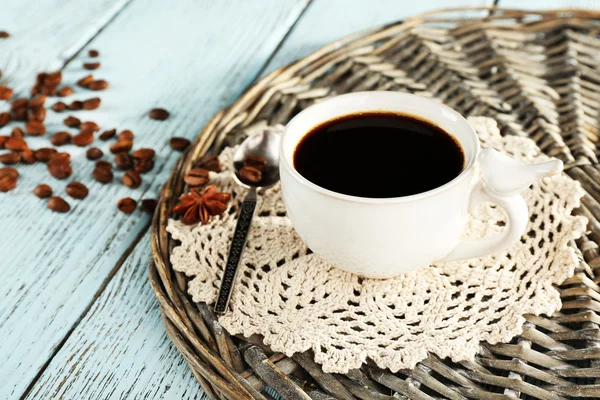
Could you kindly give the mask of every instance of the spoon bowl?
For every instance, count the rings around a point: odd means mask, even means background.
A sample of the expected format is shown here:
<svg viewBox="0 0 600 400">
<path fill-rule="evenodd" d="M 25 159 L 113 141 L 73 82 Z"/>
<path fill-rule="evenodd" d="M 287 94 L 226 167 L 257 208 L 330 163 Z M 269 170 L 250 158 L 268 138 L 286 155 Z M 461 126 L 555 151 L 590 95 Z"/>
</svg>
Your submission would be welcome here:
<svg viewBox="0 0 600 400">
<path fill-rule="evenodd" d="M 260 133 L 250 136 L 244 140 L 235 153 L 233 158 L 234 174 L 236 182 L 241 186 L 247 188 L 256 187 L 269 187 L 275 185 L 279 180 L 279 157 L 280 135 L 272 130 L 265 130 Z M 259 156 L 265 159 L 267 164 L 262 174 L 262 178 L 257 184 L 241 180 L 240 171 L 244 165 L 244 161 L 250 156 Z"/>
</svg>

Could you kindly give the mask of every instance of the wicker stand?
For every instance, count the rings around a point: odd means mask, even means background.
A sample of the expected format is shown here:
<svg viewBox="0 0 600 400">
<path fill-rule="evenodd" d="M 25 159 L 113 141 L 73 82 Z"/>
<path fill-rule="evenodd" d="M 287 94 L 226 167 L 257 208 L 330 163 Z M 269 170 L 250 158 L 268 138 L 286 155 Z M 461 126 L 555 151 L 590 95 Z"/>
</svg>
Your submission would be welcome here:
<svg viewBox="0 0 600 400">
<path fill-rule="evenodd" d="M 528 12 L 493 9 L 485 19 L 450 19 L 441 14 L 431 14 L 340 40 L 295 63 L 271 73 L 246 92 L 238 101 L 212 118 L 190 150 L 174 168 L 153 221 L 153 262 L 150 267 L 150 282 L 159 301 L 167 332 L 184 357 L 210 399 L 263 399 L 272 397 L 263 388 L 272 387 L 285 399 L 413 399 L 600 398 L 600 234 L 600 170 L 598 163 L 600 115 L 600 13 L 576 10 L 549 12 Z M 587 192 L 578 213 L 589 218 L 589 233 L 576 243 L 582 257 L 575 276 L 559 286 L 564 308 L 553 316 L 528 316 L 522 335 L 507 344 L 490 345 L 483 343 L 475 362 L 455 363 L 432 355 L 413 369 L 394 374 L 368 364 L 345 375 L 323 373 L 309 352 L 288 357 L 271 351 L 259 338 L 232 337 L 222 329 L 208 305 L 192 303 L 186 293 L 187 278 L 171 269 L 168 256 L 174 244 L 165 229 L 171 207 L 185 188 L 181 178 L 192 162 L 212 148 L 216 151 L 243 138 L 248 131 L 279 123 L 285 124 L 298 111 L 327 96 L 363 90 L 405 91 L 439 99 L 466 116 L 481 115 L 496 119 L 504 135 L 530 136 L 546 154 L 563 159 L 566 173 L 580 182 Z"/>
</svg>

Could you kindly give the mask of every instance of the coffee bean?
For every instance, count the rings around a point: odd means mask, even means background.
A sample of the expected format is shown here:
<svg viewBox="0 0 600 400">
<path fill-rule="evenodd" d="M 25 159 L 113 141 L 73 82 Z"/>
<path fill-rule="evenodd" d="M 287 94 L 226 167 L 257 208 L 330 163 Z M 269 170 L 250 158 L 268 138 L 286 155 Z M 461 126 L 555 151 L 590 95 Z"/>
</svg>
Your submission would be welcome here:
<svg viewBox="0 0 600 400">
<path fill-rule="evenodd" d="M 1 135 L 0 138 L 0 149 L 4 149 L 6 147 L 4 147 L 6 142 L 9 138 L 9 136 Z"/>
<path fill-rule="evenodd" d="M 21 154 L 21 162 L 25 164 L 32 164 L 36 162 L 36 159 L 34 153 L 31 149 L 25 149 Z"/>
<path fill-rule="evenodd" d="M 71 116 L 69 116 L 63 120 L 63 123 L 67 126 L 71 127 L 75 127 L 75 128 L 80 126 L 81 122 L 78 118 Z"/>
<path fill-rule="evenodd" d="M 50 108 L 54 111 L 56 112 L 60 112 L 64 111 L 67 107 L 65 103 L 61 101 L 59 101 L 51 106 Z"/>
<path fill-rule="evenodd" d="M 33 108 L 42 107 L 44 104 L 46 99 L 46 95 L 40 94 L 42 95 L 39 95 L 30 100 L 29 99 L 28 106 L 29 108 Z"/>
<path fill-rule="evenodd" d="M 18 127 L 14 127 L 12 130 L 11 135 L 12 136 L 10 137 L 23 139 L 24 137 L 24 133 L 22 129 Z"/>
<path fill-rule="evenodd" d="M 56 95 L 56 93 L 57 91 L 55 86 L 45 86 L 45 85 L 40 88 L 39 92 L 43 94 L 52 96 Z"/>
<path fill-rule="evenodd" d="M 60 213 L 65 213 L 69 211 L 70 210 L 70 206 L 63 198 L 56 196 L 55 197 L 51 197 L 48 201 L 48 208 L 53 211 Z"/>
<path fill-rule="evenodd" d="M 28 148 L 28 145 L 23 139 L 11 137 L 5 142 L 5 149 L 9 150 L 18 151 L 22 151 Z"/>
<path fill-rule="evenodd" d="M 20 108 L 27 107 L 29 100 L 25 98 L 21 98 L 14 100 L 11 104 L 11 110 L 15 110 Z"/>
<path fill-rule="evenodd" d="M 6 125 L 10 122 L 11 118 L 11 116 L 9 112 L 1 112 L 0 115 L 0 127 L 2 127 Z"/>
<path fill-rule="evenodd" d="M 100 130 L 100 127 L 95 122 L 89 121 L 87 121 L 80 124 L 80 130 L 91 130 L 94 132 L 96 132 Z"/>
<path fill-rule="evenodd" d="M 47 87 L 56 87 L 62 80 L 62 73 L 59 71 L 55 72 L 46 74 L 43 80 L 43 85 Z"/>
<path fill-rule="evenodd" d="M 22 107 L 12 111 L 11 116 L 12 114 L 12 120 L 17 121 L 27 121 L 27 118 L 28 110 L 26 107 Z"/>
<path fill-rule="evenodd" d="M 199 168 L 195 168 L 197 169 L 192 169 L 185 175 L 183 179 L 186 184 L 192 187 L 196 187 L 205 185 L 209 180 L 209 171 L 205 169 Z"/>
<path fill-rule="evenodd" d="M 56 153 L 51 156 L 47 163 L 47 168 L 51 175 L 58 179 L 65 179 L 71 176 L 72 172 L 72 168 L 70 165 L 70 155 L 67 153 Z"/>
<path fill-rule="evenodd" d="M 97 50 L 91 49 L 88 52 L 89 56 L 92 57 L 97 57 L 99 56 L 99 52 Z"/>
<path fill-rule="evenodd" d="M 72 87 L 68 86 L 65 86 L 63 87 L 57 91 L 57 94 L 61 97 L 65 97 L 71 95 L 74 91 Z"/>
<path fill-rule="evenodd" d="M 209 171 L 216 172 L 221 172 L 221 166 L 217 155 L 211 154 L 210 155 L 206 155 L 202 157 L 198 160 L 193 163 L 193 168 L 203 168 Z"/>
<path fill-rule="evenodd" d="M 96 109 L 100 106 L 101 102 L 101 99 L 97 97 L 96 97 L 83 101 L 83 108 L 86 110 L 92 110 Z"/>
<path fill-rule="evenodd" d="M 88 84 L 88 89 L 96 91 L 103 90 L 104 90 L 109 87 L 109 83 L 107 81 L 103 80 L 96 80 Z"/>
<path fill-rule="evenodd" d="M 5 177 L 0 177 L 0 192 L 7 192 L 13 189 L 17 186 L 17 178 L 10 176 L 3 176 Z"/>
<path fill-rule="evenodd" d="M 124 130 L 118 134 L 118 140 L 124 140 L 133 141 L 134 139 L 134 135 L 132 131 L 130 130 Z"/>
<path fill-rule="evenodd" d="M 102 157 L 103 156 L 103 152 L 98 148 L 97 147 L 93 147 L 89 149 L 88 149 L 86 153 L 86 156 L 88 160 L 96 160 Z"/>
<path fill-rule="evenodd" d="M 128 171 L 123 175 L 122 180 L 123 184 L 130 188 L 137 188 L 141 185 L 142 181 L 142 179 L 139 173 L 135 171 Z"/>
<path fill-rule="evenodd" d="M 133 168 L 135 172 L 143 173 L 141 174 L 148 172 L 153 169 L 154 165 L 154 161 L 152 160 L 146 160 L 140 159 L 135 163 Z"/>
<path fill-rule="evenodd" d="M 267 165 L 267 161 L 264 157 L 260 156 L 252 155 L 248 155 L 244 160 L 242 165 L 247 166 L 255 168 L 262 172 L 264 171 Z"/>
<path fill-rule="evenodd" d="M 25 130 L 29 135 L 34 136 L 40 136 L 45 134 L 46 133 L 46 129 L 44 125 L 41 122 L 37 121 L 29 121 L 25 126 Z"/>
<path fill-rule="evenodd" d="M 179 137 L 174 137 L 169 140 L 170 147 L 174 150 L 179 151 L 183 151 L 190 145 L 190 141 L 188 139 Z"/>
<path fill-rule="evenodd" d="M 73 136 L 72 141 L 73 144 L 80 147 L 84 147 L 88 145 L 93 142 L 94 138 L 93 130 L 90 129 L 81 131 L 78 135 Z"/>
<path fill-rule="evenodd" d="M 115 164 L 119 169 L 124 170 L 128 170 L 132 168 L 133 166 L 133 159 L 129 153 L 125 152 L 120 152 L 115 155 Z"/>
<path fill-rule="evenodd" d="M 61 146 L 71 142 L 72 137 L 70 133 L 65 131 L 60 131 L 51 136 L 50 141 L 52 145 L 57 146 Z"/>
<path fill-rule="evenodd" d="M 34 152 L 35 157 L 37 161 L 42 162 L 48 162 L 49 160 L 52 156 L 53 155 L 57 153 L 57 150 L 52 148 L 40 148 Z"/>
<path fill-rule="evenodd" d="M 91 83 L 95 80 L 94 79 L 92 75 L 88 75 L 81 79 L 76 82 L 77 85 L 82 87 L 86 87 Z"/>
<path fill-rule="evenodd" d="M 121 152 L 129 152 L 131 149 L 133 144 L 131 141 L 127 140 L 120 140 L 110 146 L 110 151 L 115 154 Z"/>
<path fill-rule="evenodd" d="M 110 169 L 104 168 L 95 168 L 93 172 L 92 173 L 93 178 L 97 181 L 104 184 L 111 182 L 113 179 L 113 174 Z"/>
<path fill-rule="evenodd" d="M 81 101 L 76 100 L 76 101 L 71 102 L 69 106 L 68 106 L 70 110 L 77 111 L 83 109 L 83 102 Z"/>
<path fill-rule="evenodd" d="M 134 212 L 137 206 L 137 205 L 136 201 L 131 198 L 123 198 L 117 202 L 117 208 L 122 212 L 128 214 L 130 214 Z"/>
<path fill-rule="evenodd" d="M 160 120 L 166 120 L 169 116 L 170 115 L 168 111 L 162 108 L 155 108 L 150 110 L 149 115 L 151 119 Z"/>
<path fill-rule="evenodd" d="M 156 208 L 157 204 L 157 200 L 153 199 L 143 199 L 141 202 L 141 208 L 146 212 L 147 212 L 152 215 L 154 212 Z"/>
<path fill-rule="evenodd" d="M 146 160 L 150 160 L 154 159 L 155 153 L 156 152 L 152 149 L 148 148 L 142 148 L 133 152 L 132 156 L 136 159 Z"/>
<path fill-rule="evenodd" d="M 8 32 L 4 31 L 0 31 L 0 37 L 1 39 L 5 39 L 10 37 L 10 34 Z"/>
<path fill-rule="evenodd" d="M 108 140 L 113 137 L 114 137 L 116 133 L 116 129 L 111 129 L 103 132 L 99 137 L 99 139 L 104 141 Z"/>
<path fill-rule="evenodd" d="M 52 196 L 53 192 L 52 188 L 48 185 L 44 184 L 39 184 L 41 185 L 36 186 L 33 191 L 34 195 L 38 197 L 39 198 L 47 198 L 51 196 Z"/>
<path fill-rule="evenodd" d="M 239 170 L 239 176 L 242 181 L 243 182 L 255 184 L 261 181 L 262 179 L 262 173 L 259 169 L 249 166 L 245 166 Z"/>
<path fill-rule="evenodd" d="M 27 113 L 27 117 L 28 121 L 36 121 L 41 122 L 45 120 L 46 114 L 46 109 L 42 107 L 37 107 L 35 108 L 30 108 Z"/>
<path fill-rule="evenodd" d="M 112 164 L 109 162 L 101 160 L 102 161 L 97 161 L 95 165 L 97 169 L 106 169 L 110 171 L 112 168 Z"/>
<path fill-rule="evenodd" d="M 2 163 L 6 165 L 11 165 L 16 164 L 20 162 L 22 157 L 20 152 L 11 152 L 4 154 L 0 155 L 0 163 Z"/>
<path fill-rule="evenodd" d="M 69 183 L 66 187 L 66 193 L 71 197 L 77 199 L 82 199 L 86 198 L 89 192 L 88 193 L 88 188 L 83 184 L 79 182 L 75 181 Z"/>
<path fill-rule="evenodd" d="M 2 167 L 4 168 L 0 168 L 0 178 L 7 176 L 12 176 L 10 177 L 18 178 L 19 176 L 19 174 L 17 170 L 11 167 Z"/>
<path fill-rule="evenodd" d="M 6 86 L 0 85 L 0 100 L 8 100 L 12 97 L 13 91 L 14 90 Z"/>
<path fill-rule="evenodd" d="M 83 66 L 85 69 L 90 70 L 95 70 L 99 68 L 100 67 L 100 63 L 98 62 L 92 62 L 88 63 L 84 63 Z"/>
</svg>

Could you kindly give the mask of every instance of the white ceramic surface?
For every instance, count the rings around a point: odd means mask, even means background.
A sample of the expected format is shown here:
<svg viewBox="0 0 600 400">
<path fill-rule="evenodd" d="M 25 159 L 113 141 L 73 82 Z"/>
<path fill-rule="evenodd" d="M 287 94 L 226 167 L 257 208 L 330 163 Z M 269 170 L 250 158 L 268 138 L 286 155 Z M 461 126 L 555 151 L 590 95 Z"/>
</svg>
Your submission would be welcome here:
<svg viewBox="0 0 600 400">
<path fill-rule="evenodd" d="M 367 277 L 380 278 L 392 277 L 434 262 L 464 259 L 490 254 L 505 248 L 521 236 L 528 221 L 527 206 L 519 193 L 536 179 L 562 171 L 562 162 L 555 160 L 540 164 L 530 165 L 511 159 L 492 150 L 481 150 L 477 136 L 466 120 L 453 110 L 433 100 L 409 94 L 393 92 L 361 92 L 338 96 L 318 103 L 301 112 L 288 123 L 282 139 L 280 171 L 283 196 L 291 221 L 300 236 L 314 252 L 341 269 Z M 299 140 L 315 126 L 337 117 L 363 111 L 389 111 L 416 116 L 434 123 L 455 137 L 463 148 L 466 160 L 463 172 L 447 184 L 420 194 L 394 198 L 363 198 L 336 193 L 311 183 L 293 168 L 293 154 Z M 508 216 L 508 224 L 503 233 L 494 237 L 476 241 L 460 240 L 471 207 L 489 200 L 504 208 Z"/>
</svg>

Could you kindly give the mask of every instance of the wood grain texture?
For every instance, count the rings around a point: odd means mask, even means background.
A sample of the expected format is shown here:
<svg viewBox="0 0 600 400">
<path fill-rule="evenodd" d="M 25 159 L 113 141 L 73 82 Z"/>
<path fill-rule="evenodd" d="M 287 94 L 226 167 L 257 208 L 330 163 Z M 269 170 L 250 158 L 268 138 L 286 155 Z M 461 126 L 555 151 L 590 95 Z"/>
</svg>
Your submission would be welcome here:
<svg viewBox="0 0 600 400">
<path fill-rule="evenodd" d="M 0 81 L 7 84 L 20 92 L 30 89 L 32 75 L 42 70 L 57 70 L 82 47 L 131 0 L 37 0 L 33 2 L 22 2 L 11 0 L 0 0 L 0 30 L 8 31 L 11 35 L 10 40 L 0 40 L 0 67 L 4 76 Z"/>
<path fill-rule="evenodd" d="M 311 3 L 286 40 L 271 60 L 263 75 L 275 69 L 307 55 L 327 44 L 348 35 L 398 21 L 417 14 L 441 8 L 479 6 L 489 6 L 493 5 L 493 0 L 463 0 L 448 2 L 441 0 L 423 0 L 413 1 L 379 0 L 374 1 L 364 0 L 319 0 Z"/>
<path fill-rule="evenodd" d="M 0 197 L 0 253 L 3 257 L 0 266 L 3 282 L 0 292 L 0 383 L 0 398 L 15 398 L 22 394 L 64 338 L 77 323 L 119 261 L 149 224 L 149 217 L 138 211 L 129 216 L 118 212 L 115 205 L 119 198 L 129 196 L 137 200 L 155 196 L 179 156 L 168 147 L 168 138 L 174 135 L 194 138 L 210 116 L 232 101 L 254 78 L 272 52 L 306 5 L 304 0 L 287 1 L 269 0 L 251 3 L 241 0 L 224 2 L 187 0 L 170 3 L 168 8 L 162 0 L 135 0 L 118 15 L 64 71 L 64 81 L 72 83 L 87 73 L 81 66 L 89 47 L 99 49 L 102 67 L 93 74 L 110 82 L 110 89 L 100 93 L 102 105 L 99 110 L 73 113 L 83 120 L 94 120 L 103 128 L 131 129 L 136 134 L 135 147 L 153 147 L 157 152 L 156 168 L 145 176 L 141 188 L 133 190 L 122 186 L 118 172 L 112 185 L 102 185 L 91 180 L 93 163 L 84 158 L 84 149 L 67 146 L 63 148 L 71 153 L 75 173 L 71 178 L 87 184 L 91 194 L 83 201 L 69 200 L 73 209 L 66 215 L 55 214 L 46 209 L 46 202 L 33 196 L 31 190 L 41 182 L 49 183 L 58 195 L 63 195 L 67 181 L 58 181 L 50 177 L 43 165 L 19 166 L 21 176 L 17 189 Z M 150 120 L 146 112 L 157 105 L 171 110 L 171 117 L 165 122 Z M 56 114 L 49 111 L 46 126 L 51 133 L 66 128 L 60 122 L 68 113 Z M 68 101 L 92 97 L 99 94 L 78 88 Z M 47 138 L 34 138 L 29 141 L 33 149 L 48 144 Z M 107 153 L 109 143 L 95 142 Z M 0 134 L 7 134 L 11 127 L 4 127 Z M 126 371 L 112 371 L 118 378 Z"/>
<path fill-rule="evenodd" d="M 600 9 L 600 0 L 529 0 L 525 1 L 521 0 L 499 0 L 498 7 L 521 9 L 537 10 L 567 8 L 577 8 Z"/>
<path fill-rule="evenodd" d="M 164 331 L 157 302 L 148 283 L 147 268 L 150 255 L 149 233 L 147 233 L 92 307 L 90 311 L 78 326 L 62 349 L 53 359 L 48 368 L 29 393 L 27 399 L 165 399 L 203 399 L 202 392 L 183 358 L 174 347 Z"/>
</svg>

